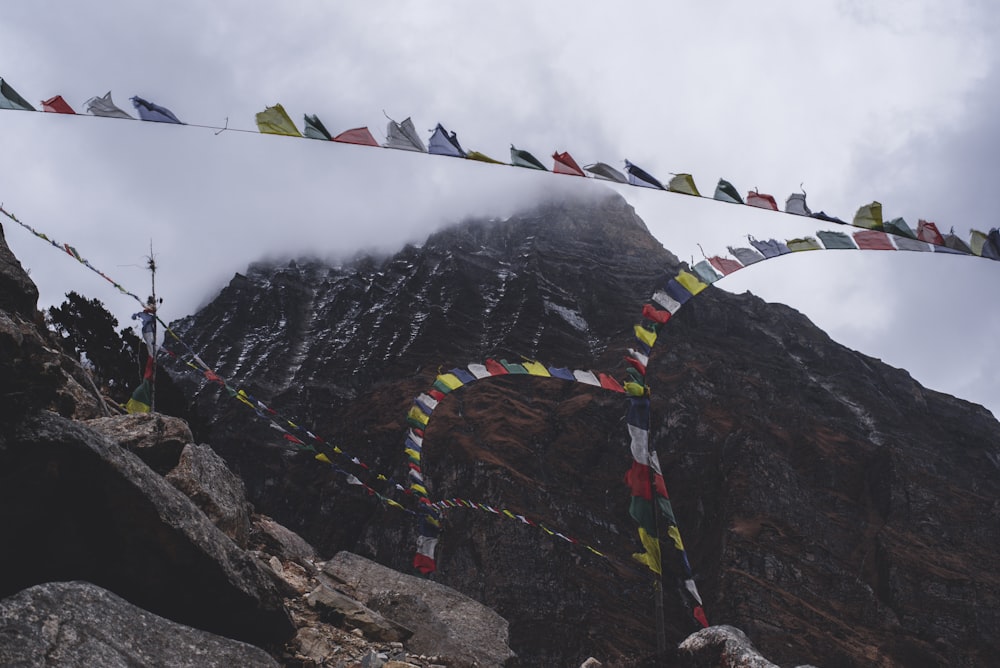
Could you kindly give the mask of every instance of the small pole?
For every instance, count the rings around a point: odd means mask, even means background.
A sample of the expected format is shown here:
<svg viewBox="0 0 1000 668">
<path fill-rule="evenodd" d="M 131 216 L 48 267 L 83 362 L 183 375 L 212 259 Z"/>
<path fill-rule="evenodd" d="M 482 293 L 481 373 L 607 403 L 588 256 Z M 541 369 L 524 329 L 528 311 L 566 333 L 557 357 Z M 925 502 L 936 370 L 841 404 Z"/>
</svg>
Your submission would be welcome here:
<svg viewBox="0 0 1000 668">
<path fill-rule="evenodd" d="M 146 309 L 153 317 L 152 325 L 153 329 L 153 347 L 152 351 L 147 351 L 152 358 L 152 371 L 150 395 L 150 412 L 155 412 L 156 361 L 155 357 L 157 328 L 156 315 L 157 305 L 155 287 L 155 274 L 157 268 L 153 251 L 152 241 L 150 241 L 150 252 L 147 258 L 147 267 L 151 274 L 151 294 L 148 299 Z"/>
<path fill-rule="evenodd" d="M 666 641 L 663 590 L 663 569 L 662 546 L 660 542 L 660 531 L 659 510 L 655 480 L 655 471 L 652 465 L 655 456 L 652 435 L 651 394 L 647 387 L 647 394 L 650 398 L 649 431 L 647 449 L 647 463 L 649 471 L 649 478 L 654 530 L 654 537 L 660 549 L 660 574 L 654 574 L 654 596 L 656 619 L 657 656 L 659 661 L 664 662 L 666 655 Z"/>
</svg>

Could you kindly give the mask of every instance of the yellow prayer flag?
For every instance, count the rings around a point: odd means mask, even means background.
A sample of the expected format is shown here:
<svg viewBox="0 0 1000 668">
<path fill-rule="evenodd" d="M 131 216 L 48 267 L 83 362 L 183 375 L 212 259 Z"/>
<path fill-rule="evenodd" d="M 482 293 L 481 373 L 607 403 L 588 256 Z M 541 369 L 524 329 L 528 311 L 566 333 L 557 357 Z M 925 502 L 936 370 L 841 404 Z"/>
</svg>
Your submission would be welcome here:
<svg viewBox="0 0 1000 668">
<path fill-rule="evenodd" d="M 986 234 L 973 228 L 971 231 L 970 243 L 970 247 L 973 253 L 978 256 L 982 256 L 982 252 L 988 238 Z"/>
<path fill-rule="evenodd" d="M 644 396 L 646 392 L 646 388 L 638 383 L 631 381 L 625 381 L 623 386 L 627 394 L 631 396 L 640 397 Z"/>
<path fill-rule="evenodd" d="M 651 332 L 638 324 L 634 326 L 635 336 L 646 345 L 652 347 L 655 343 L 657 336 L 655 332 Z"/>
<path fill-rule="evenodd" d="M 320 461 L 328 464 L 332 464 L 331 460 L 330 460 L 325 454 L 321 453 L 317 455 L 314 458 Z"/>
<path fill-rule="evenodd" d="M 543 377 L 551 377 L 551 375 L 546 367 L 537 361 L 526 361 L 521 364 L 528 372 L 531 375 Z"/>
<path fill-rule="evenodd" d="M 450 373 L 442 374 L 437 376 L 436 380 L 440 382 L 450 390 L 454 390 L 463 386 L 463 382 L 456 376 Z"/>
<path fill-rule="evenodd" d="M 680 535 L 679 530 L 676 526 L 670 526 L 667 531 L 668 536 L 672 539 L 676 548 L 681 551 L 685 549 Z"/>
<path fill-rule="evenodd" d="M 469 151 L 466 155 L 467 159 L 480 161 L 493 164 L 506 164 L 492 158 L 480 152 L 476 151 Z"/>
<path fill-rule="evenodd" d="M 682 270 L 674 279 L 693 295 L 697 295 L 707 287 L 707 285 L 691 273 Z"/>
<path fill-rule="evenodd" d="M 634 553 L 632 557 L 649 568 L 656 574 L 662 574 L 661 559 L 661 554 L 659 542 L 655 537 L 650 535 L 640 526 L 639 531 L 640 540 L 646 552 L 640 553 Z"/>
<path fill-rule="evenodd" d="M 412 419 L 423 425 L 427 425 L 429 418 L 425 413 L 415 406 L 413 406 L 408 413 L 407 417 Z"/>
<path fill-rule="evenodd" d="M 261 133 L 300 137 L 302 136 L 280 103 L 270 107 L 266 107 L 265 111 L 256 114 L 256 121 L 258 128 Z"/>
</svg>

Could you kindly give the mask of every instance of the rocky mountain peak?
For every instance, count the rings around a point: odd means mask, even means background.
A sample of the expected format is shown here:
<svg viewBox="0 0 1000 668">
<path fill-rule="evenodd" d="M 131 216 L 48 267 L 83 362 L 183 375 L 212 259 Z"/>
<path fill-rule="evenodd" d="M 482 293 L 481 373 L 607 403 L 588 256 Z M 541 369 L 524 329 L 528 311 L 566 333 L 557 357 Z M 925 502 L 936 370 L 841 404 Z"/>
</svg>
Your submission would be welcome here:
<svg viewBox="0 0 1000 668">
<path fill-rule="evenodd" d="M 996 614 L 976 601 L 1000 595 L 1000 577 L 987 566 L 1000 535 L 997 524 L 969 520 L 980 512 L 997 513 L 1000 426 L 985 409 L 923 388 L 906 373 L 839 345 L 793 309 L 709 288 L 678 313 L 661 335 L 646 376 L 653 390 L 653 434 L 710 621 L 741 627 L 764 653 L 782 662 L 809 661 L 822 665 L 943 665 L 980 662 L 998 650 L 990 631 Z M 213 303 L 178 326 L 235 383 L 267 397 L 325 437 L 361 452 L 370 468 L 403 477 L 405 414 L 416 394 L 430 387 L 438 370 L 499 357 L 618 373 L 643 303 L 679 265 L 619 197 L 547 202 L 503 220 L 466 220 L 388 258 L 366 258 L 338 268 L 310 262 L 255 268 L 226 287 Z M 495 608 L 510 621 L 511 644 L 523 665 L 567 665 L 590 654 L 623 666 L 641 662 L 653 645 L 650 585 L 629 556 L 638 548 L 621 478 L 629 462 L 621 396 L 548 378 L 505 377 L 476 383 L 442 401 L 425 436 L 423 470 L 433 498 L 459 497 L 514 509 L 599 547 L 610 559 L 599 561 L 540 532 L 470 510 L 449 511 L 438 554 L 438 579 Z M 408 569 L 416 528 L 404 515 L 387 512 L 308 460 L 272 448 L 273 430 L 253 425 L 210 384 L 196 388 L 216 448 L 240 471 L 255 502 L 328 552 L 348 548 L 401 570 Z M 677 643 L 694 629 L 678 598 L 672 600 L 668 634 Z"/>
</svg>

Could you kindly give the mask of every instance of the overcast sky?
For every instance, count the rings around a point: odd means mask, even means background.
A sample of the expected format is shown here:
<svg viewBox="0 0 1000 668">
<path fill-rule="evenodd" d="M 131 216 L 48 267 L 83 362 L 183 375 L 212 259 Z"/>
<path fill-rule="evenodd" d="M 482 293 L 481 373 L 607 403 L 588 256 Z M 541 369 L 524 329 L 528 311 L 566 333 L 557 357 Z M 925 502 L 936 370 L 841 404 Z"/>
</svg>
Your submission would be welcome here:
<svg viewBox="0 0 1000 668">
<path fill-rule="evenodd" d="M 878 199 L 888 217 L 931 220 L 968 238 L 969 227 L 985 231 L 998 224 L 991 201 L 1000 178 L 1000 88 L 995 37 L 1000 6 L 972 0 L 949 3 L 843 0 L 683 3 L 475 2 L 259 2 L 36 2 L 6 4 L 0 15 L 0 76 L 33 104 L 59 93 L 81 113 L 88 98 L 111 91 L 116 104 L 133 114 L 133 94 L 167 107 L 186 123 L 255 131 L 254 113 L 280 101 L 300 127 L 303 113 L 317 114 L 332 132 L 365 125 L 383 141 L 387 115 L 400 121 L 410 115 L 426 139 L 437 122 L 456 132 L 464 147 L 507 161 L 511 142 L 545 160 L 554 150 L 569 151 L 580 164 L 603 161 L 621 169 L 626 158 L 664 181 L 673 173 L 690 172 L 709 198 L 719 178 L 784 199 L 803 187 L 811 207 L 850 220 L 859 206 Z M 467 215 L 505 215 L 550 191 L 607 187 L 592 181 L 440 157 L 251 133 L 105 119 L 0 111 L 0 201 L 23 221 L 78 249 L 90 262 L 142 296 L 149 291 L 144 259 L 153 243 L 165 320 L 190 314 L 253 260 L 308 254 L 339 258 L 363 250 L 393 251 Z M 825 251 L 785 257 L 741 271 L 717 285 L 796 307 L 841 343 L 910 371 L 922 384 L 984 405 L 1000 416 L 1000 316 L 995 306 L 1000 263 L 952 255 Z M 638 188 L 618 187 L 664 245 L 685 260 L 725 252 L 726 245 L 745 245 L 746 236 L 794 238 L 825 228 L 814 221 Z M 69 289 L 100 298 L 124 321 L 135 305 L 96 276 L 5 219 L 6 239 L 41 289 L 41 307 L 60 302 Z"/>
</svg>

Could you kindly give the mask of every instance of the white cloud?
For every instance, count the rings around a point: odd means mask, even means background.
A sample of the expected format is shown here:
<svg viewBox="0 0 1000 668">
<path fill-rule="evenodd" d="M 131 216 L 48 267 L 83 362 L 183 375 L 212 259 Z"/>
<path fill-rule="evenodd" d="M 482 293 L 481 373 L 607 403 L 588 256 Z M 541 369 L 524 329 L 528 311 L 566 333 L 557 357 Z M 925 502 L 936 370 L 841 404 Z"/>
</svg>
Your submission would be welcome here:
<svg viewBox="0 0 1000 668">
<path fill-rule="evenodd" d="M 367 125 L 381 138 L 387 113 L 399 121 L 411 114 L 421 131 L 443 122 L 466 146 L 505 161 L 512 142 L 546 160 L 553 150 L 567 150 L 581 163 L 630 159 L 663 180 L 672 172 L 691 172 L 707 196 L 721 175 L 744 191 L 758 187 L 782 200 L 804 184 L 811 206 L 848 219 L 861 204 L 878 198 L 892 216 L 937 218 L 961 229 L 992 224 L 988 195 L 995 180 L 996 9 L 971 0 L 942 7 L 937 3 L 779 2 L 753 5 L 733 0 L 705 5 L 638 2 L 625 6 L 571 2 L 472 4 L 464 2 L 294 3 L 277 11 L 264 2 L 176 2 L 167 7 L 117 1 L 91 6 L 52 1 L 12 5 L 0 25 L 0 74 L 33 103 L 60 92 L 79 111 L 87 98 L 111 90 L 122 107 L 136 94 L 170 108 L 187 123 L 253 129 L 253 113 L 280 101 L 298 123 L 304 113 L 317 113 L 332 131 Z M 426 156 L 242 133 L 2 111 L 0 131 L 6 161 L 0 168 L 0 199 L 27 222 L 79 247 L 93 263 L 130 285 L 145 285 L 140 265 L 152 239 L 159 258 L 165 307 L 174 317 L 187 313 L 252 260 L 299 253 L 347 255 L 362 247 L 390 251 L 468 213 L 506 215 L 517 202 L 554 187 L 582 187 L 559 177 Z M 976 306 L 988 299 L 978 286 L 995 284 L 996 264 L 952 258 L 816 253 L 745 272 L 726 283 L 792 304 L 845 343 L 913 371 L 925 384 L 1000 408 L 999 369 L 987 361 L 932 363 L 932 349 L 976 350 L 995 338 L 999 325 Z M 620 188 L 667 247 L 682 257 L 722 251 L 745 235 L 789 237 L 812 233 L 817 227 L 806 221 L 671 195 Z M 57 302 L 66 289 L 85 289 L 110 303 L 119 299 L 37 241 L 6 226 L 8 239 L 43 290 L 43 301 Z"/>
</svg>

